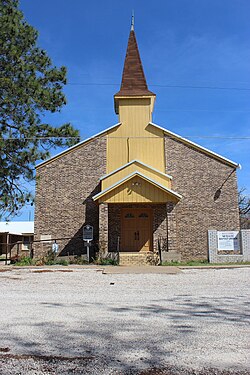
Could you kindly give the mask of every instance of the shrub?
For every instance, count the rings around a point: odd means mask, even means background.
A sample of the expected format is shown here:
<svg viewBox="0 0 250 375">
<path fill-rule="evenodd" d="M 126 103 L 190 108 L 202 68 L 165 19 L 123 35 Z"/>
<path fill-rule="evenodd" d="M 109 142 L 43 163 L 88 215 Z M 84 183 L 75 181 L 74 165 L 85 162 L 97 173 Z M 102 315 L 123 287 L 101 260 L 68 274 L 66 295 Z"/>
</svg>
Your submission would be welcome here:
<svg viewBox="0 0 250 375">
<path fill-rule="evenodd" d="M 94 260 L 94 264 L 101 265 L 119 265 L 118 261 L 115 259 L 107 257 L 108 258 L 96 258 L 98 259 Z"/>
<path fill-rule="evenodd" d="M 34 262 L 32 258 L 28 257 L 23 257 L 21 258 L 14 263 L 15 266 L 27 266 L 34 265 Z"/>
</svg>

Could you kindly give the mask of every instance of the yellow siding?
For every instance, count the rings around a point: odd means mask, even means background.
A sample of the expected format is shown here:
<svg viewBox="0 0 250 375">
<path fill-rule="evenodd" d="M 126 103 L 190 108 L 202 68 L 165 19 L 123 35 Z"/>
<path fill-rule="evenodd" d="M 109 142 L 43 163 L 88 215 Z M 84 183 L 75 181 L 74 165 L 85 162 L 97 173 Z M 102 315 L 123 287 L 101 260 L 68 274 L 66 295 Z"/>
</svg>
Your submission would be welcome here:
<svg viewBox="0 0 250 375">
<path fill-rule="evenodd" d="M 176 198 L 164 191 L 158 187 L 152 184 L 140 177 L 136 176 L 119 186 L 103 196 L 99 200 L 100 202 L 113 203 L 164 203 L 168 201 L 172 201 L 176 202 L 177 200 Z"/>
<path fill-rule="evenodd" d="M 133 162 L 135 163 L 131 164 L 124 168 L 118 171 L 112 175 L 102 180 L 102 190 L 104 190 L 110 186 L 111 186 L 124 178 L 134 172 L 137 171 L 143 174 L 149 178 L 157 182 L 165 187 L 172 189 L 171 188 L 171 181 L 168 176 L 164 176 L 156 171 L 155 171 L 148 167 L 144 166 L 137 162 Z"/>
<path fill-rule="evenodd" d="M 130 98 L 128 99 L 119 99 L 119 120 L 122 124 L 117 128 L 109 132 L 107 142 L 107 174 L 129 162 L 136 159 L 141 161 L 164 173 L 165 173 L 164 137 L 163 131 L 155 128 L 147 124 L 152 120 L 151 112 L 152 108 L 152 98 Z"/>
</svg>

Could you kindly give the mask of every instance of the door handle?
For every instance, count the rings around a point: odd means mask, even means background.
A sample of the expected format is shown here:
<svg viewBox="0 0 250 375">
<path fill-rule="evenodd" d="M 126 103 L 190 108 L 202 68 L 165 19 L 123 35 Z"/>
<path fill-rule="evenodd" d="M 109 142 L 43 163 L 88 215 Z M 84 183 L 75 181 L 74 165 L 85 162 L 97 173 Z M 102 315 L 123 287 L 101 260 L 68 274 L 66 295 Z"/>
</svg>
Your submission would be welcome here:
<svg viewBox="0 0 250 375">
<path fill-rule="evenodd" d="M 134 240 L 139 240 L 139 231 L 135 232 L 134 233 Z"/>
</svg>

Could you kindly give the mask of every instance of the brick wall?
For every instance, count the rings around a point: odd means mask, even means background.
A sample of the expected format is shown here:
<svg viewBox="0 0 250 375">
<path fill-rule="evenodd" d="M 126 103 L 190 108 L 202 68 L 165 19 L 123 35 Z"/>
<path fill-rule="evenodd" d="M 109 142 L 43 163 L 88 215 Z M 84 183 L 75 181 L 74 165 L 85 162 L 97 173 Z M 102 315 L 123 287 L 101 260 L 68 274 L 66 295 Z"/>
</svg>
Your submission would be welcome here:
<svg viewBox="0 0 250 375">
<path fill-rule="evenodd" d="M 233 168 L 178 141 L 166 136 L 165 141 L 166 165 L 166 173 L 173 175 L 172 185 L 172 189 L 183 196 L 182 200 L 175 207 L 177 240 L 176 245 L 183 259 L 207 259 L 208 255 L 207 231 L 211 229 L 222 230 L 239 230 L 239 224 L 237 182 L 236 171 L 231 174 Z M 223 185 L 219 198 L 215 196 L 216 191 Z"/>
<path fill-rule="evenodd" d="M 41 236 L 47 235 L 51 235 L 51 238 L 60 238 L 71 237 L 67 240 L 60 240 L 59 247 L 60 255 L 78 255 L 83 252 L 83 243 L 82 239 L 76 237 L 82 237 L 82 229 L 83 225 L 89 224 L 94 227 L 94 240 L 98 242 L 99 224 L 99 212 L 98 205 L 92 201 L 92 196 L 96 194 L 100 191 L 100 187 L 99 178 L 106 173 L 106 137 L 101 137 L 95 139 L 68 153 L 37 169 L 36 203 L 35 210 L 35 240 L 40 240 Z M 34 253 L 36 257 L 46 253 L 51 248 L 51 244 L 45 242 L 42 244 L 34 243 Z"/>
</svg>

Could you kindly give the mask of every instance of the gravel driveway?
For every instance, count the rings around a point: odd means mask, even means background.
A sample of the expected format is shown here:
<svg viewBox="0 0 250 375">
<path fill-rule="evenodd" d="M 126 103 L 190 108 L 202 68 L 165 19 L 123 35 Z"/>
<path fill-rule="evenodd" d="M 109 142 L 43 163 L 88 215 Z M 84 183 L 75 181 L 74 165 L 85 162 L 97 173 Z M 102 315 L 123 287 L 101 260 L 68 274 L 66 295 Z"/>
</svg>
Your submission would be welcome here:
<svg viewBox="0 0 250 375">
<path fill-rule="evenodd" d="M 250 374 L 249 349 L 249 290 L 250 268 L 234 269 L 207 269 L 201 270 L 189 269 L 176 274 L 103 274 L 99 271 L 79 268 L 50 268 L 50 270 L 18 269 L 0 272 L 1 290 L 0 374 L 23 374 L 27 375 L 54 374 L 203 374 L 235 373 L 233 374 Z M 151 372 L 144 371 L 151 368 Z"/>
</svg>

